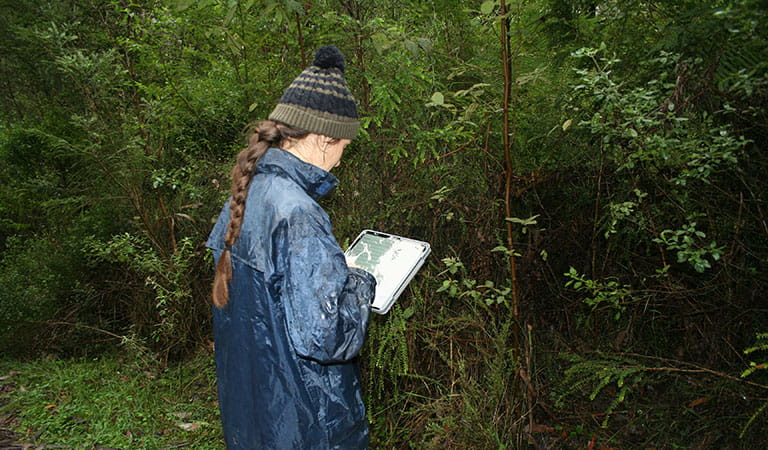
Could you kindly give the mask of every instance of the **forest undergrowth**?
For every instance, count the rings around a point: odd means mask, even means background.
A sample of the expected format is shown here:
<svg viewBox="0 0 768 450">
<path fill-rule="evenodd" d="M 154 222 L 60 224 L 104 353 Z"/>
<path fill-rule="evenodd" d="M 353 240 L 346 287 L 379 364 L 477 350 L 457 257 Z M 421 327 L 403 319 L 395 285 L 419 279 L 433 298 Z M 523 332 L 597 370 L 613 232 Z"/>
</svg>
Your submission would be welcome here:
<svg viewBox="0 0 768 450">
<path fill-rule="evenodd" d="M 361 131 L 334 172 L 341 184 L 324 203 L 343 248 L 363 229 L 371 228 L 429 241 L 433 254 L 388 315 L 373 317 L 360 359 L 373 448 L 483 449 L 488 448 L 763 448 L 768 441 L 768 261 L 768 111 L 768 4 L 763 0 L 669 1 L 383 1 L 107 0 L 27 1 L 0 1 L 0 414 L 0 441 L 10 446 L 39 445 L 79 448 L 221 448 L 210 343 L 212 260 L 203 244 L 229 191 L 229 172 L 248 123 L 265 117 L 317 46 L 334 43 L 347 55 L 347 79 L 361 111 Z"/>
</svg>

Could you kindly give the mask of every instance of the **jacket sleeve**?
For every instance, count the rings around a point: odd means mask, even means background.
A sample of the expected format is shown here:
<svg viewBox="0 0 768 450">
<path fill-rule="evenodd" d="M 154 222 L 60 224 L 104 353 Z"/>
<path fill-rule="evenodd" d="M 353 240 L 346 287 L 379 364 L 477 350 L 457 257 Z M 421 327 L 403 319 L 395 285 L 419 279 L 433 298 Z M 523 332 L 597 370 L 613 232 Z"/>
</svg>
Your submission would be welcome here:
<svg viewBox="0 0 768 450">
<path fill-rule="evenodd" d="M 350 269 L 347 265 L 344 255 L 332 234 L 327 219 L 311 214 L 300 214 L 292 218 L 284 231 L 282 242 L 277 243 L 284 257 L 282 263 L 283 276 L 281 300 L 285 309 L 288 333 L 295 350 L 299 356 L 323 363 L 330 363 L 347 361 L 357 356 L 363 344 L 370 314 L 370 304 L 374 297 L 376 281 L 372 275 L 360 269 Z"/>
</svg>

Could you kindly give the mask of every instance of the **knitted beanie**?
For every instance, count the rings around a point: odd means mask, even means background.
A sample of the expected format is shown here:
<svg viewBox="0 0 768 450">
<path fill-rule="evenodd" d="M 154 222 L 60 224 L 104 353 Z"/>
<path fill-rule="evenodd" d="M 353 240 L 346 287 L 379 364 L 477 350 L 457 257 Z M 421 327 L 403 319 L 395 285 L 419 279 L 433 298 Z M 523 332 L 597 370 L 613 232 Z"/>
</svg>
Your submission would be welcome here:
<svg viewBox="0 0 768 450">
<path fill-rule="evenodd" d="M 269 116 L 270 120 L 281 122 L 292 127 L 338 139 L 352 139 L 357 135 L 359 124 L 356 102 L 347 86 L 344 76 L 345 65 L 342 53 L 334 46 L 326 46 L 318 49 L 313 64 L 302 72 L 285 91 L 278 104 Z"/>
</svg>

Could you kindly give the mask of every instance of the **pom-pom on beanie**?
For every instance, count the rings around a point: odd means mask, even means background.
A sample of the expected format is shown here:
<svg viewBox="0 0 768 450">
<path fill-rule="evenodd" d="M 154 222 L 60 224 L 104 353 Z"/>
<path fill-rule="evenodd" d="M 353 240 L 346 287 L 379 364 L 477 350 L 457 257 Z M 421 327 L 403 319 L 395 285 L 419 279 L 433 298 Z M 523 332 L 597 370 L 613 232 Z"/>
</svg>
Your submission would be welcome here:
<svg viewBox="0 0 768 450">
<path fill-rule="evenodd" d="M 355 100 L 348 88 L 344 76 L 345 64 L 343 55 L 334 45 L 318 48 L 313 64 L 302 72 L 285 91 L 278 104 L 269 116 L 269 119 L 287 124 L 292 127 L 338 139 L 352 139 L 358 134 L 359 122 Z"/>
</svg>

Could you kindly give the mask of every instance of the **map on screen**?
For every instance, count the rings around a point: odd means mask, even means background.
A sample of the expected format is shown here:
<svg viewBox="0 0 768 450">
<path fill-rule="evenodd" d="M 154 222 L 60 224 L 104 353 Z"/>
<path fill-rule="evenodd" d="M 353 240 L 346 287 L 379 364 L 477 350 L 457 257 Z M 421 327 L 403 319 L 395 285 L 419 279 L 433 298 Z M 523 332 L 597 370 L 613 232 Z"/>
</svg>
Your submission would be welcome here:
<svg viewBox="0 0 768 450">
<path fill-rule="evenodd" d="M 428 243 L 370 230 L 364 230 L 345 253 L 348 264 L 362 268 L 372 274 L 377 279 L 376 295 L 371 309 L 380 314 L 384 314 L 388 311 L 421 266 L 431 251 Z"/>
</svg>

